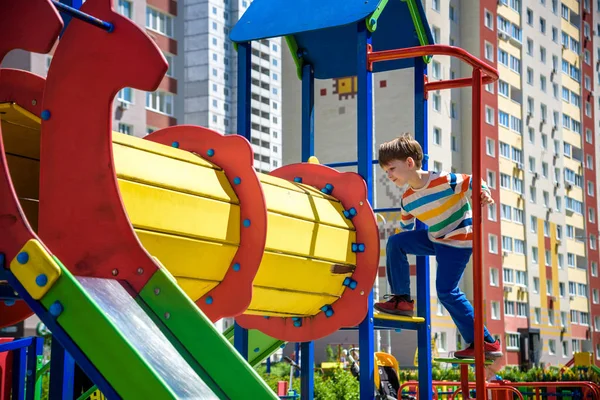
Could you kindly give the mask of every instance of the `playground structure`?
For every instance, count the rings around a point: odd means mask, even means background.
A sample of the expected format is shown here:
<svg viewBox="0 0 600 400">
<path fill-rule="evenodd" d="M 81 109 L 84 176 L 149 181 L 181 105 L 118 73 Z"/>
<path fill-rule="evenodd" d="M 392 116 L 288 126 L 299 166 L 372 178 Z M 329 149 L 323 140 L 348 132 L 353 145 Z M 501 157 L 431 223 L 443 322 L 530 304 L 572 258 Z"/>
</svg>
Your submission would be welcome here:
<svg viewBox="0 0 600 400">
<path fill-rule="evenodd" d="M 64 27 L 46 79 L 24 71 L 0 69 L 1 166 L 0 171 L 0 278 L 1 300 L 16 292 L 19 300 L 0 302 L 0 326 L 10 325 L 36 313 L 53 334 L 51 396 L 67 396 L 75 362 L 107 398 L 277 398 L 252 368 L 285 342 L 301 342 L 300 361 L 303 399 L 313 398 L 313 341 L 341 329 L 359 329 L 361 399 L 373 399 L 376 384 L 373 329 L 416 329 L 419 337 L 419 398 L 432 398 L 429 268 L 426 258 L 417 258 L 417 317 L 411 318 L 374 314 L 372 289 L 379 263 L 379 236 L 373 208 L 373 73 L 404 68 L 414 68 L 415 134 L 427 154 L 427 91 L 472 85 L 474 110 L 473 125 L 473 180 L 480 181 L 481 86 L 499 78 L 496 71 L 461 49 L 434 44 L 420 1 L 367 2 L 304 0 L 305 8 L 275 0 L 255 0 L 230 33 L 238 51 L 238 135 L 224 136 L 203 127 L 184 125 L 163 129 L 140 140 L 111 131 L 111 106 L 116 93 L 125 86 L 151 92 L 158 87 L 168 67 L 163 55 L 142 29 L 114 11 L 111 0 L 87 0 L 79 12 L 49 0 L 0 1 L 0 59 L 14 48 L 48 54 Z M 297 64 L 303 94 L 302 163 L 281 167 L 268 175 L 256 173 L 252 167 L 250 98 L 250 41 L 285 36 Z M 358 173 L 342 172 L 314 162 L 313 80 L 355 75 L 358 80 Z M 0 349 L 18 349 L 13 371 L 13 390 L 31 395 L 35 380 L 25 378 L 39 354 L 38 343 L 26 340 Z M 432 55 L 456 56 L 473 68 L 473 77 L 441 82 L 426 81 L 426 64 Z M 476 390 L 484 400 L 491 385 L 484 379 L 482 285 L 475 284 L 476 336 Z M 474 225 L 474 282 L 482 282 L 479 191 L 473 195 Z M 235 317 L 234 334 L 219 334 L 211 323 L 225 317 Z M 56 8 L 75 18 L 66 24 Z M 289 21 L 276 15 L 294 16 Z"/>
</svg>

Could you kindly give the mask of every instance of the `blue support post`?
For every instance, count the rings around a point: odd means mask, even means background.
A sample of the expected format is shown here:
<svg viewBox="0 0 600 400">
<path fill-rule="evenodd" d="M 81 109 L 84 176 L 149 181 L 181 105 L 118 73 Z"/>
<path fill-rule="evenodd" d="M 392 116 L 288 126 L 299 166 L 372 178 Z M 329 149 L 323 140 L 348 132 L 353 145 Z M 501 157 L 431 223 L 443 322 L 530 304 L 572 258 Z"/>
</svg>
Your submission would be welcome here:
<svg viewBox="0 0 600 400">
<path fill-rule="evenodd" d="M 314 71 L 311 64 L 305 64 L 302 69 L 302 152 L 302 162 L 307 162 L 310 156 L 315 155 L 314 148 Z"/>
<path fill-rule="evenodd" d="M 432 372 L 431 337 L 430 294 L 430 272 L 429 257 L 419 256 L 417 260 L 417 302 L 417 316 L 425 318 L 424 323 L 420 325 L 417 332 L 418 340 L 418 358 L 419 392 L 421 398 L 432 399 Z M 415 138 L 421 145 L 426 156 L 428 152 L 427 103 L 425 96 L 425 76 L 427 72 L 425 63 L 421 57 L 416 57 L 414 69 L 414 116 Z M 417 220 L 416 229 L 426 229 L 426 225 Z M 423 164 L 423 169 L 428 170 L 427 161 L 428 157 L 424 157 Z"/>
<path fill-rule="evenodd" d="M 368 70 L 367 49 L 371 42 L 371 33 L 366 27 L 365 22 L 361 20 L 358 24 L 357 35 L 358 39 L 357 54 L 357 83 L 358 87 L 357 104 L 357 150 L 358 172 L 366 182 L 367 188 L 367 199 L 372 207 L 373 203 L 373 117 L 372 111 L 373 105 L 373 96 L 372 85 L 373 79 L 372 72 Z M 360 384 L 360 400 L 374 400 L 375 389 L 374 384 L 374 332 L 373 309 L 373 291 L 368 292 L 368 304 L 366 317 L 359 325 Z"/>
<path fill-rule="evenodd" d="M 251 115 L 250 111 L 251 99 L 251 42 L 246 42 L 244 43 L 239 43 L 237 52 L 238 58 L 237 64 L 238 70 L 237 74 L 238 78 L 237 107 L 237 134 L 244 136 L 249 141 L 251 141 Z"/>
<path fill-rule="evenodd" d="M 73 358 L 62 346 L 59 341 L 53 339 L 51 347 L 50 374 L 49 398 L 59 400 L 72 400 L 74 397 L 74 385 L 75 362 Z"/>
<path fill-rule="evenodd" d="M 245 360 L 248 360 L 248 330 L 242 327 L 236 322 L 234 326 L 234 346 L 236 349 Z"/>
<path fill-rule="evenodd" d="M 12 389 L 13 393 L 12 398 L 14 400 L 25 400 L 25 386 L 27 363 L 26 353 L 27 347 L 20 347 L 20 348 L 13 350 L 13 361 L 12 384 Z"/>
<path fill-rule="evenodd" d="M 304 342 L 301 345 L 300 359 L 301 373 L 301 390 L 302 398 L 312 400 L 314 397 L 314 373 L 313 369 L 314 363 L 314 341 Z"/>
<path fill-rule="evenodd" d="M 34 337 L 32 342 L 28 348 L 27 357 L 27 368 L 26 372 L 27 376 L 26 389 L 26 400 L 33 400 L 36 398 L 35 387 L 36 389 L 37 367 L 38 356 L 43 356 L 43 351 L 44 339 L 40 337 Z"/>
</svg>

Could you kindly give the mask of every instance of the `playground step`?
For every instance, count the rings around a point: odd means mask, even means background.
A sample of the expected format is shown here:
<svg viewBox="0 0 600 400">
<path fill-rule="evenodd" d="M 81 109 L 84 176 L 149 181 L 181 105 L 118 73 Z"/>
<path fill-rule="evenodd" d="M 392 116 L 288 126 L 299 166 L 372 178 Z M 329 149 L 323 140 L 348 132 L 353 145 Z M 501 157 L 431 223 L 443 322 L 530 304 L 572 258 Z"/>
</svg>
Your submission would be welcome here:
<svg viewBox="0 0 600 400">
<path fill-rule="evenodd" d="M 434 358 L 434 362 L 440 362 L 454 364 L 465 364 L 472 365 L 476 364 L 474 359 L 469 359 L 449 358 Z M 494 363 L 494 360 L 485 360 L 485 365 L 490 365 Z"/>
<path fill-rule="evenodd" d="M 415 317 L 401 316 L 382 313 L 375 311 L 374 314 L 374 326 L 379 329 L 408 329 L 415 330 L 422 326 L 425 321 L 424 317 Z"/>
</svg>

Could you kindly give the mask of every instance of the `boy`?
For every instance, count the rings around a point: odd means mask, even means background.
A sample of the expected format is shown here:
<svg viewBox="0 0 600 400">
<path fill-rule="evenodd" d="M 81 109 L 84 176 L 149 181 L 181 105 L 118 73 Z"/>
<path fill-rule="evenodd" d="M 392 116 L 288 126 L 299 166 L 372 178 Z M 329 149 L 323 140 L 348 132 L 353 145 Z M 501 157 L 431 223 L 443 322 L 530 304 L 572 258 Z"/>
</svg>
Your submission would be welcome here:
<svg viewBox="0 0 600 400">
<path fill-rule="evenodd" d="M 382 144 L 379 148 L 379 163 L 391 181 L 398 187 L 409 185 L 401 200 L 401 232 L 388 238 L 386 263 L 388 279 L 393 295 L 386 295 L 387 302 L 376 303 L 375 308 L 381 312 L 398 315 L 413 316 L 414 302 L 410 296 L 410 275 L 407 254 L 422 256 L 435 255 L 438 264 L 436 280 L 436 286 L 438 299 L 448 311 L 465 341 L 471 344 L 468 348 L 454 353 L 455 358 L 474 358 L 474 309 L 458 285 L 472 253 L 472 213 L 468 192 L 471 188 L 471 175 L 438 172 L 422 171 L 423 152 L 420 144 L 406 133 L 398 138 Z M 485 329 L 484 349 L 486 358 L 496 358 L 502 356 L 501 344 Z M 482 183 L 481 205 L 494 203 L 487 185 Z M 414 230 L 415 218 L 428 225 L 428 230 Z"/>
</svg>

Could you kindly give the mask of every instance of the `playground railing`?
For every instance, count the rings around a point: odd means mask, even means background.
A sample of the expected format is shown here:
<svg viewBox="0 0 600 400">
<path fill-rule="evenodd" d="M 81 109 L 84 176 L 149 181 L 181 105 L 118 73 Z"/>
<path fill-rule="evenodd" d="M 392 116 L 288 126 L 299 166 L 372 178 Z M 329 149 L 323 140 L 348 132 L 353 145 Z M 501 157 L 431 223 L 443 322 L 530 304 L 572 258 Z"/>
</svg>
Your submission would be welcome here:
<svg viewBox="0 0 600 400">
<path fill-rule="evenodd" d="M 452 88 L 467 87 L 472 87 L 472 160 L 473 170 L 472 181 L 479 183 L 482 179 L 481 167 L 482 95 L 482 86 L 499 80 L 499 74 L 497 69 L 472 55 L 465 50 L 454 46 L 442 45 L 428 45 L 407 48 L 378 51 L 373 51 L 372 47 L 367 47 L 367 68 L 372 71 L 373 63 L 425 56 L 437 55 L 454 57 L 469 65 L 472 69 L 472 76 L 470 77 L 432 82 L 425 81 L 425 99 L 428 91 Z M 486 383 L 484 367 L 484 346 L 483 297 L 482 242 L 482 214 L 480 198 L 481 188 L 477 185 L 473 185 L 473 239 L 473 304 L 475 311 L 475 338 L 474 342 L 475 354 L 475 379 L 478 391 L 485 393 Z M 488 398 L 484 393 L 483 399 Z"/>
<path fill-rule="evenodd" d="M 37 397 L 35 395 L 41 391 L 41 381 L 38 380 L 38 369 L 42 360 L 43 352 L 43 339 L 36 337 L 24 338 L 0 343 L 0 353 L 8 352 L 12 352 L 12 368 L 7 365 L 3 367 L 7 370 L 12 369 L 11 377 L 11 382 L 6 383 L 12 388 L 13 398 L 32 400 Z M 2 372 L 2 366 L 0 366 L 0 372 Z"/>
<path fill-rule="evenodd" d="M 509 395 L 512 393 L 522 400 L 527 396 L 533 395 L 535 400 L 541 400 L 552 397 L 555 398 L 567 396 L 571 396 L 571 398 L 590 399 L 600 399 L 600 385 L 592 382 L 584 381 L 565 381 L 543 382 L 514 382 L 497 380 L 487 383 L 486 388 L 496 392 L 495 400 L 512 400 L 515 398 Z M 439 400 L 443 395 L 450 400 L 456 399 L 464 390 L 463 383 L 456 381 L 432 381 L 433 396 L 433 400 Z M 407 381 L 400 386 L 398 393 L 398 398 L 401 398 L 401 394 L 407 394 L 418 395 L 418 381 Z M 569 394 L 558 394 L 555 390 L 561 388 L 577 388 L 581 389 L 581 395 Z M 530 392 L 522 392 L 522 388 L 530 388 L 534 390 Z M 475 388 L 475 382 L 469 382 L 469 388 Z M 551 390 L 550 392 L 542 393 L 542 389 Z M 457 387 L 456 391 L 447 389 Z"/>
</svg>

